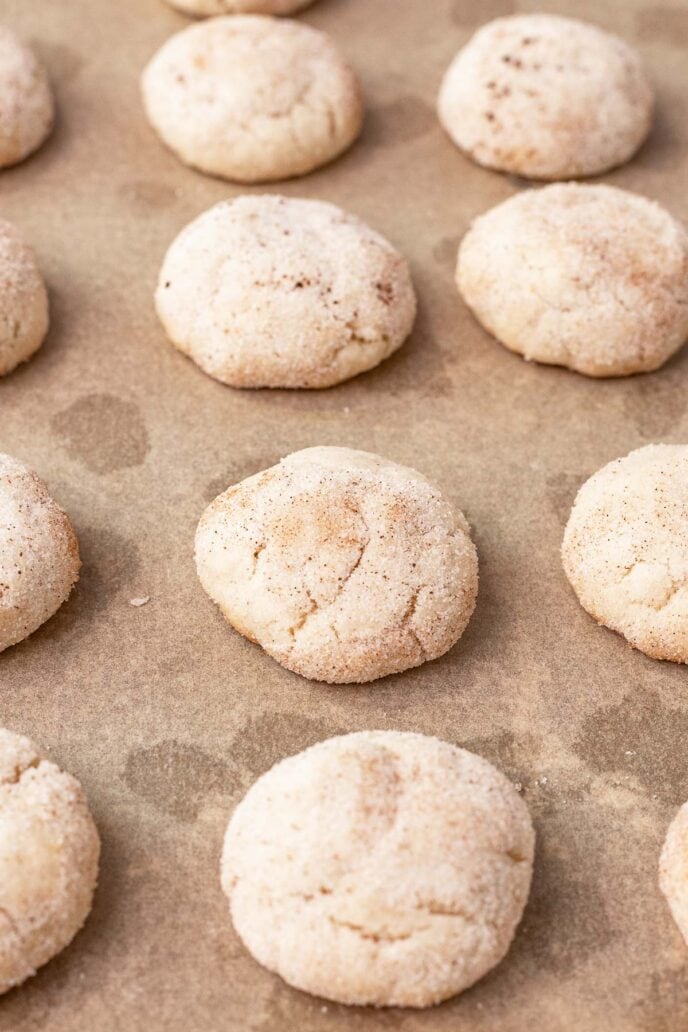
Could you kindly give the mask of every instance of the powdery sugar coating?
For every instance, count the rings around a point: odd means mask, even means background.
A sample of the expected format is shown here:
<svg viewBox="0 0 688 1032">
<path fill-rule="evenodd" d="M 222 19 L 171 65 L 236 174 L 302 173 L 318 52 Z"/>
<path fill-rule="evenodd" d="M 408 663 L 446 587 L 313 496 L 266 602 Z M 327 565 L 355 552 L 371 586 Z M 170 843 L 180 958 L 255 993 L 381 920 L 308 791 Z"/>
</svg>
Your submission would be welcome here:
<svg viewBox="0 0 688 1032">
<path fill-rule="evenodd" d="M 283 16 L 296 12 L 310 5 L 314 0 L 166 0 L 170 5 L 192 16 L 210 16 L 226 14 L 257 14 Z"/>
<path fill-rule="evenodd" d="M 527 808 L 510 782 L 486 760 L 442 741 L 418 734 L 376 730 L 330 739 L 277 764 L 254 784 L 232 815 L 225 838 L 221 874 L 236 930 L 256 960 L 299 989 L 346 1004 L 423 1007 L 439 1002 L 472 985 L 504 957 L 523 911 L 531 881 L 534 834 Z"/>
<path fill-rule="evenodd" d="M 67 515 L 50 496 L 45 485 L 36 475 L 15 459 L 0 453 L 0 651 L 24 639 L 52 616 L 69 595 L 78 578 L 80 563 L 77 540 Z"/>
<path fill-rule="evenodd" d="M 565 572 L 584 608 L 599 622 L 622 634 L 633 646 L 653 658 L 688 663 L 688 445 L 648 445 L 604 466 L 583 485 L 576 498 L 565 532 L 562 555 Z"/>
<path fill-rule="evenodd" d="M 666 898 L 673 917 L 684 939 L 688 945 L 688 803 L 685 803 L 679 810 L 669 827 L 660 857 L 659 872 L 660 888 Z"/>
<path fill-rule="evenodd" d="M 233 626 L 287 668 L 309 678 L 332 683 L 365 682 L 418 665 L 444 654 L 462 635 L 474 608 L 478 582 L 477 556 L 467 523 L 419 473 L 368 453 L 342 448 L 320 447 L 303 450 L 219 495 L 203 514 L 196 535 L 196 565 L 202 585 Z"/>
<path fill-rule="evenodd" d="M 35 151 L 46 139 L 52 128 L 54 117 L 54 105 L 51 91 L 45 71 L 33 52 L 26 46 L 7 28 L 0 26 L 0 168 L 16 164 Z"/>
<path fill-rule="evenodd" d="M 326 163 L 350 146 L 361 130 L 363 111 L 358 81 L 329 37 L 299 22 L 249 15 L 215 18 L 189 27 L 167 41 L 144 70 L 142 84 L 144 101 L 149 120 L 166 144 L 186 163 L 208 173 L 243 182 L 260 182 L 302 175 Z"/>
<path fill-rule="evenodd" d="M 42 758 L 29 740 L 0 728 L 0 993 L 20 984 L 65 947 L 81 927 L 89 913 L 97 878 L 99 851 L 98 835 L 79 783 L 52 763 Z"/>
<path fill-rule="evenodd" d="M 457 273 L 458 290 L 483 325 L 509 349 L 535 361 L 566 366 L 595 378 L 651 371 L 662 365 L 688 338 L 688 235 L 682 225 L 660 206 L 644 198 L 613 187 L 569 183 L 525 191 L 500 204 L 476 220 L 460 245 Z"/>
<path fill-rule="evenodd" d="M 584 22 L 552 15 L 538 14 L 496 19 L 482 27 L 456 56 L 444 77 L 437 106 L 441 123 L 456 144 L 482 165 L 534 178 L 560 179 L 597 174 L 628 160 L 646 137 L 650 127 L 653 104 L 652 91 L 637 53 L 619 38 Z"/>
<path fill-rule="evenodd" d="M 161 269 L 156 296 L 157 311 L 171 341 L 211 376 L 235 387 L 325 388 L 373 367 L 399 348 L 411 329 L 417 307 L 407 262 L 386 240 L 355 217 L 328 203 L 264 195 L 242 197 L 213 207 L 188 225 L 170 247 Z"/>
<path fill-rule="evenodd" d="M 33 355 L 43 342 L 48 328 L 48 300 L 47 293 L 32 250 L 23 240 L 17 229 L 8 222 L 0 221 L 0 281 L 2 285 L 0 296 L 0 376 L 6 374 Z"/>
</svg>

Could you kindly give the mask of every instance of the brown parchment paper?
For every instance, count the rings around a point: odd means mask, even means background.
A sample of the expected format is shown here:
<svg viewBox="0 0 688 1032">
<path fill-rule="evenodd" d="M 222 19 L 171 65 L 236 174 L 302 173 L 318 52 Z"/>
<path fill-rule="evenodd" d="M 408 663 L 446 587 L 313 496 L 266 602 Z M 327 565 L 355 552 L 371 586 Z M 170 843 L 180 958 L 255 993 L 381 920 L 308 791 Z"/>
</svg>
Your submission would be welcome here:
<svg viewBox="0 0 688 1032">
<path fill-rule="evenodd" d="M 27 984 L 0 999 L 0 1032 L 340 1032 L 525 1032 L 681 1032 L 688 1026 L 688 957 L 657 888 L 657 855 L 669 820 L 688 795 L 688 670 L 645 658 L 583 613 L 564 579 L 557 551 L 576 487 L 603 463 L 647 442 L 688 440 L 688 350 L 653 375 L 598 383 L 565 371 L 528 365 L 496 344 L 474 323 L 452 287 L 456 245 L 472 217 L 530 184 L 473 166 L 444 138 L 433 113 L 441 72 L 477 24 L 500 14 L 541 9 L 527 0 L 319 0 L 302 17 L 335 35 L 361 74 L 369 106 L 362 141 L 331 167 L 272 189 L 333 201 L 361 215 L 410 257 L 422 307 L 411 342 L 377 370 L 328 392 L 236 392 L 207 378 L 166 343 L 151 306 L 154 283 L 165 248 L 189 219 L 239 189 L 184 168 L 161 146 L 141 114 L 137 76 L 151 53 L 186 20 L 155 0 L 1 0 L 0 17 L 37 46 L 57 87 L 60 121 L 50 142 L 25 165 L 0 173 L 0 214 L 16 222 L 36 248 L 51 291 L 52 330 L 40 355 L 0 383 L 0 447 L 37 469 L 74 520 L 85 561 L 78 589 L 57 616 L 26 642 L 0 654 L 0 723 L 32 736 L 84 783 L 102 836 L 102 869 L 93 915 L 72 946 Z M 521 784 L 539 830 L 532 898 L 508 958 L 470 992 L 428 1012 L 347 1009 L 297 993 L 253 962 L 233 933 L 218 882 L 218 859 L 227 815 L 253 780 L 278 759 L 334 733 L 367 728 L 411 729 L 438 735 L 484 754 Z M 323 687 L 290 674 L 230 630 L 199 587 L 191 558 L 194 526 L 206 503 L 227 486 L 300 447 L 336 443 L 377 452 L 422 470 L 465 510 L 474 528 L 482 565 L 478 608 L 460 645 L 438 662 L 364 687 Z M 636 160 L 603 179 L 654 197 L 688 220 L 688 4 L 683 0 L 547 0 L 543 8 L 594 20 L 640 46 L 659 92 L 656 129 Z M 137 609 L 129 600 L 148 595 L 152 601 Z"/>
</svg>

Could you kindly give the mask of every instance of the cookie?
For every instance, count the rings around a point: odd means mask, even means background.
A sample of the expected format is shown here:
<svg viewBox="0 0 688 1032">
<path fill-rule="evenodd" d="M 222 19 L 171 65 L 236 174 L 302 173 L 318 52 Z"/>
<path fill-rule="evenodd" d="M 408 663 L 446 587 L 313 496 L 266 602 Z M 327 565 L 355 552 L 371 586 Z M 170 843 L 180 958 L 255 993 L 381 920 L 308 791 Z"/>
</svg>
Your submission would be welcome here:
<svg viewBox="0 0 688 1032">
<path fill-rule="evenodd" d="M 642 144 L 650 128 L 654 95 L 637 52 L 619 38 L 585 22 L 548 14 L 529 14 L 497 19 L 484 25 L 458 53 L 443 79 L 438 102 L 439 119 L 454 143 L 481 165 L 531 178 L 553 180 L 599 174 L 628 160 Z"/>
<path fill-rule="evenodd" d="M 32 250 L 24 241 L 16 228 L 8 222 L 0 220 L 0 279 L 2 286 L 0 297 L 0 376 L 8 373 L 35 353 L 42 343 L 47 332 L 49 318 L 47 293 Z"/>
<path fill-rule="evenodd" d="M 222 886 L 229 899 L 234 927 L 250 953 L 263 965 L 299 989 L 340 1003 L 377 1006 L 428 1007 L 467 989 L 505 956 L 529 895 L 535 836 L 527 807 L 507 778 L 483 758 L 432 737 L 395 731 L 371 731 L 331 738 L 277 764 L 254 784 L 233 813 L 226 832 L 221 865 Z"/>
<path fill-rule="evenodd" d="M 666 899 L 673 917 L 687 945 L 688 943 L 688 803 L 685 803 L 679 810 L 669 827 L 660 857 L 659 874 L 660 888 Z"/>
<path fill-rule="evenodd" d="M 257 194 L 222 202 L 192 221 L 172 244 L 163 263 L 156 293 L 156 308 L 170 340 L 208 374 L 235 387 L 327 388 L 379 364 L 400 346 L 411 330 L 417 306 L 407 262 L 386 240 L 355 217 L 328 203 Z"/>
<path fill-rule="evenodd" d="M 460 245 L 456 277 L 458 289 L 482 325 L 506 347 L 530 360 L 564 366 L 592 377 L 620 376 L 658 369 L 688 338 L 688 233 L 678 221 L 656 203 L 611 186 L 571 184 L 557 184 L 515 195 L 476 220 Z"/>
<path fill-rule="evenodd" d="M 198 17 L 212 16 L 226 14 L 258 14 L 280 16 L 285 16 L 296 12 L 310 5 L 314 0 L 166 0 L 171 6 L 187 14 Z"/>
<path fill-rule="evenodd" d="M 67 598 L 78 578 L 80 560 L 77 540 L 67 515 L 50 496 L 45 485 L 38 476 L 15 459 L 0 452 L 0 651 L 24 639 L 50 618 Z"/>
<path fill-rule="evenodd" d="M 23 44 L 9 29 L 0 25 L 0 168 L 16 164 L 38 149 L 50 133 L 54 119 L 54 104 L 51 90 L 45 70 L 31 49 Z"/>
<path fill-rule="evenodd" d="M 254 183 L 302 175 L 333 160 L 353 143 L 361 130 L 363 113 L 361 96 L 356 77 L 331 40 L 321 32 L 297 22 L 256 15 L 214 18 L 191 26 L 169 39 L 148 64 L 141 81 L 147 117 L 162 139 L 183 162 L 209 174 L 241 182 Z"/>
<path fill-rule="evenodd" d="M 622 634 L 631 645 L 653 658 L 688 663 L 688 445 L 659 445 L 645 446 L 603 467 L 581 487 L 572 509 L 563 540 L 562 555 L 565 572 L 584 609 L 600 623 Z"/>
<path fill-rule="evenodd" d="M 80 784 L 76 779 L 45 759 L 28 739 L 0 728 L 0 994 L 22 983 L 69 944 L 89 915 L 97 878 L 99 851 L 99 838 Z"/>
<path fill-rule="evenodd" d="M 477 557 L 467 522 L 420 473 L 369 453 L 331 446 L 303 449 L 224 492 L 204 511 L 196 535 L 196 565 L 201 584 L 236 630 L 258 644 L 283 666 L 308 678 L 331 683 L 362 683 L 416 666 L 444 654 L 461 636 L 474 608 L 478 583 Z"/>
</svg>

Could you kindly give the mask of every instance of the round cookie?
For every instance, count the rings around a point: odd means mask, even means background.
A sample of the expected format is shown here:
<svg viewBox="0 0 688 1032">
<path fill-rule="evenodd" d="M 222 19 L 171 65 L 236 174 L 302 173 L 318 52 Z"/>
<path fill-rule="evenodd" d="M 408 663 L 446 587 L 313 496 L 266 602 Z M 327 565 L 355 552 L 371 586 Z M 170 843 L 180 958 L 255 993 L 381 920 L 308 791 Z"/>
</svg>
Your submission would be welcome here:
<svg viewBox="0 0 688 1032">
<path fill-rule="evenodd" d="M 142 79 L 143 98 L 149 120 L 162 139 L 182 161 L 206 173 L 241 182 L 254 183 L 302 175 L 332 160 L 351 145 L 361 130 L 363 114 L 362 100 L 356 77 L 331 40 L 321 32 L 301 23 L 255 15 L 214 18 L 191 26 L 169 39 L 148 64 Z"/>
<path fill-rule="evenodd" d="M 82 926 L 90 911 L 97 878 L 99 851 L 99 838 L 79 781 L 42 757 L 30 740 L 0 728 L 0 994 L 20 984 L 67 946 Z"/>
<path fill-rule="evenodd" d="M 648 445 L 606 465 L 581 487 L 572 509 L 563 540 L 562 555 L 565 572 L 583 607 L 600 623 L 622 634 L 631 645 L 653 658 L 688 663 L 688 445 Z"/>
<path fill-rule="evenodd" d="M 530 360 L 564 366 L 593 377 L 619 376 L 658 369 L 688 338 L 688 234 L 681 224 L 655 202 L 611 186 L 567 183 L 521 192 L 476 219 L 460 245 L 456 276 L 458 289 L 482 325 L 508 348 Z"/>
<path fill-rule="evenodd" d="M 362 683 L 413 667 L 444 654 L 461 636 L 474 608 L 478 583 L 477 557 L 467 522 L 421 474 L 372 454 L 345 448 L 317 447 L 299 451 L 222 493 L 204 512 L 196 533 L 196 565 L 201 584 L 229 621 L 241 634 L 262 646 L 280 664 L 305 677 L 331 683 Z"/>
<path fill-rule="evenodd" d="M 13 457 L 0 453 L 0 651 L 26 638 L 55 613 L 69 595 L 78 578 L 80 560 L 77 540 L 67 515 L 50 496 L 45 485 L 38 476 Z"/>
<path fill-rule="evenodd" d="M 7 28 L 0 26 L 0 168 L 16 164 L 38 149 L 50 133 L 54 119 L 54 104 L 52 94 L 45 70 L 31 49 L 26 46 Z"/>
<path fill-rule="evenodd" d="M 507 778 L 483 758 L 432 737 L 394 731 L 372 731 L 331 738 L 277 764 L 253 785 L 231 817 L 226 833 L 221 866 L 222 886 L 229 899 L 234 926 L 248 950 L 259 962 L 297 988 L 345 1004 L 415 1007 L 428 1007 L 467 989 L 505 956 L 529 895 L 535 837 L 527 807 Z"/>
<path fill-rule="evenodd" d="M 23 240 L 16 228 L 6 221 L 0 220 L 0 281 L 3 287 L 0 296 L 0 376 L 5 375 L 34 354 L 43 342 L 48 329 L 49 314 L 47 293 L 32 250 Z"/>
<path fill-rule="evenodd" d="M 280 16 L 290 15 L 310 5 L 314 0 L 166 0 L 171 6 L 187 14 L 198 17 L 213 16 L 225 14 L 258 14 Z"/>
<path fill-rule="evenodd" d="M 638 54 L 621 39 L 585 22 L 549 14 L 530 14 L 497 19 L 484 25 L 456 56 L 445 75 L 439 95 L 438 112 L 441 123 L 454 142 L 481 165 L 535 179 L 563 179 L 597 174 L 627 161 L 641 145 L 650 128 L 654 97 Z"/>
<path fill-rule="evenodd" d="M 326 388 L 375 366 L 400 347 L 412 328 L 417 304 L 406 260 L 385 239 L 358 219 L 325 202 L 255 194 L 220 203 L 189 224 L 170 247 L 160 272 L 155 305 L 170 340 L 212 377 L 236 387 Z"/>
<path fill-rule="evenodd" d="M 659 881 L 661 890 L 666 898 L 672 915 L 687 945 L 688 943 L 688 803 L 685 803 L 679 810 L 669 827 L 661 854 L 659 868 Z"/>
</svg>

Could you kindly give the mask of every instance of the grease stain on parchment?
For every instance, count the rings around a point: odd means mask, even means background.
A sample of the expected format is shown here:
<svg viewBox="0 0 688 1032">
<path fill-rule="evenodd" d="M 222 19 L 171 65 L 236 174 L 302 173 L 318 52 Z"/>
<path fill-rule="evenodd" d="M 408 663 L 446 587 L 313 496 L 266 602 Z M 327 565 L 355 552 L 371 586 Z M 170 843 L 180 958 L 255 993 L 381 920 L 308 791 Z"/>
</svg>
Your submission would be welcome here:
<svg viewBox="0 0 688 1032">
<path fill-rule="evenodd" d="M 642 1024 L 638 1025 L 638 1032 L 676 1032 L 681 1025 L 679 1016 L 688 1014 L 688 980 L 685 965 L 675 968 L 661 969 L 651 974 L 649 985 L 635 1009 Z"/>
<path fill-rule="evenodd" d="M 371 113 L 367 132 L 369 141 L 387 146 L 403 143 L 408 143 L 434 130 L 437 124 L 435 114 L 429 104 L 419 97 L 412 95 L 405 95 L 377 107 Z"/>
<path fill-rule="evenodd" d="M 579 489 L 589 477 L 589 473 L 574 474 L 562 472 L 558 472 L 547 477 L 546 484 L 546 494 L 547 500 L 558 521 L 563 528 L 566 524 Z"/>
<path fill-rule="evenodd" d="M 636 692 L 628 695 L 621 703 L 601 708 L 583 720 L 578 738 L 574 741 L 573 748 L 592 770 L 602 774 L 619 771 L 633 775 L 648 793 L 674 805 L 680 805 L 688 799 L 688 765 L 685 761 L 685 744 L 688 739 L 688 713 L 664 705 L 657 692 L 639 686 Z"/>
<path fill-rule="evenodd" d="M 196 819 L 209 793 L 223 790 L 228 784 L 228 767 L 226 763 L 210 755 L 198 746 L 173 740 L 166 740 L 151 746 L 134 749 L 128 754 L 123 777 L 130 790 L 162 812 L 185 822 L 191 822 Z"/>
<path fill-rule="evenodd" d="M 541 752 L 541 740 L 533 734 L 518 735 L 508 730 L 502 730 L 495 735 L 473 738 L 458 744 L 462 747 L 483 757 L 491 762 L 513 782 L 526 785 L 535 774 L 533 766 Z"/>
<path fill-rule="evenodd" d="M 626 385 L 627 389 L 624 398 L 624 412 L 647 442 L 657 442 L 666 434 L 674 432 L 680 425 L 688 409 L 688 396 L 672 370 L 661 371 L 634 378 Z"/>
<path fill-rule="evenodd" d="M 78 78 L 85 65 L 84 57 L 76 50 L 63 44 L 51 43 L 41 43 L 39 50 L 53 82 L 57 82 L 63 85 L 68 85 Z"/>
<path fill-rule="evenodd" d="M 432 256 L 437 264 L 453 268 L 455 267 L 457 261 L 458 249 L 461 237 L 456 235 L 444 237 L 437 241 L 432 250 Z"/>
<path fill-rule="evenodd" d="M 79 541 L 82 564 L 78 591 L 87 597 L 90 605 L 96 608 L 106 605 L 109 597 L 132 585 L 140 570 L 140 556 L 138 546 L 132 541 L 106 526 L 80 528 Z"/>
<path fill-rule="evenodd" d="M 295 754 L 327 738 L 346 733 L 346 729 L 334 727 L 326 721 L 289 713 L 267 713 L 250 718 L 235 736 L 231 748 L 231 756 L 233 763 L 250 775 L 257 777 L 282 759 Z"/>
<path fill-rule="evenodd" d="M 605 905 L 604 887 L 596 885 L 589 876 L 578 877 L 576 872 L 579 866 L 572 858 L 564 859 L 543 847 L 541 842 L 537 850 L 530 896 L 518 936 L 520 946 L 539 967 L 564 976 L 568 975 L 573 968 L 610 944 L 615 936 Z"/>
<path fill-rule="evenodd" d="M 145 460 L 149 447 L 148 433 L 142 414 L 136 404 L 106 393 L 98 393 L 84 396 L 53 417 L 51 424 L 52 430 L 61 441 L 70 457 L 94 473 L 104 474 L 141 465 Z"/>
<path fill-rule="evenodd" d="M 142 209 L 163 210 L 173 205 L 176 199 L 175 189 L 157 181 L 137 180 L 125 183 L 120 187 L 119 192 L 123 199 Z"/>
</svg>

